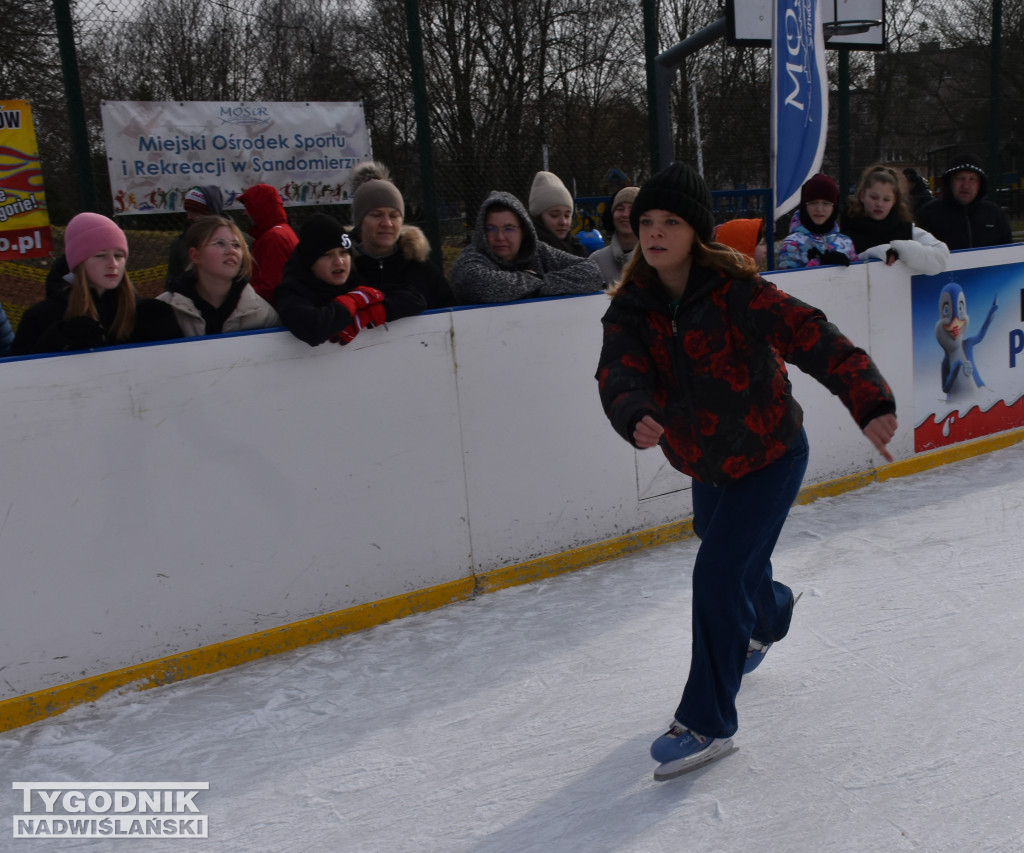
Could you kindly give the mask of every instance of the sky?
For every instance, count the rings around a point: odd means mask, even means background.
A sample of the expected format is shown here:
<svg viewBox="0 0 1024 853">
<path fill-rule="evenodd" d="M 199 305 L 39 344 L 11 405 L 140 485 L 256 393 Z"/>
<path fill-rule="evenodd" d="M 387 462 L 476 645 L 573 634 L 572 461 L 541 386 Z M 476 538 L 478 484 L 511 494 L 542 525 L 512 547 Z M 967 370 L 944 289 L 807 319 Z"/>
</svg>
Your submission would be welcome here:
<svg viewBox="0 0 1024 853">
<path fill-rule="evenodd" d="M 208 676 L 142 692 L 121 692 L 32 725 L 0 733 L 0 775 L 6 795 L 0 851 L 342 851 L 346 853 L 632 853 L 754 851 L 761 853 L 1024 852 L 1023 575 L 1019 553 L 1024 506 L 1024 443 L 1014 447 L 794 508 L 774 556 L 775 576 L 803 594 L 789 635 L 744 682 L 739 697 L 738 753 L 670 782 L 653 782 L 649 743 L 666 729 L 681 692 L 689 661 L 689 572 L 698 542 L 692 539 L 633 554 L 564 576 L 499 592 Z M 7 815 L 21 814 L 23 796 L 10 785 L 25 781 L 75 783 L 208 782 L 194 801 L 208 817 L 207 839 L 15 839 Z"/>
</svg>

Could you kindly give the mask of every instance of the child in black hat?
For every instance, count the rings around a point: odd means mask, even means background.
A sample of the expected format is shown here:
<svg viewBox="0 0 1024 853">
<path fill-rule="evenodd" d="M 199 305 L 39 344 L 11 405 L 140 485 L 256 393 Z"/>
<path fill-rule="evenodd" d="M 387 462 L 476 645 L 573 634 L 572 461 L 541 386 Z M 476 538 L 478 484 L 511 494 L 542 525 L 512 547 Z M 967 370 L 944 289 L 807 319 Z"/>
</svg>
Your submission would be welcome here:
<svg viewBox="0 0 1024 853">
<path fill-rule="evenodd" d="M 714 221 L 711 196 L 702 178 L 686 164 L 674 163 L 641 187 L 630 214 L 639 241 L 603 319 L 604 342 L 596 375 L 605 412 L 618 433 L 639 450 L 659 445 L 671 465 L 692 477 L 693 527 L 702 541 L 693 568 L 692 649 L 689 676 L 669 730 L 653 742 L 650 755 L 661 764 L 654 776 L 661 781 L 730 753 L 737 722 L 735 701 L 742 677 L 761 663 L 768 648 L 788 633 L 794 601 L 792 589 L 773 579 L 770 557 L 806 470 L 808 447 L 800 407 L 793 397 L 783 360 L 794 363 L 838 395 L 884 459 L 893 461 L 886 447 L 897 427 L 893 394 L 866 352 L 856 347 L 818 310 L 782 292 L 757 274 L 753 261 L 712 240 Z"/>
<path fill-rule="evenodd" d="M 299 241 L 285 268 L 283 280 L 276 290 L 276 306 L 282 321 L 294 335 L 314 347 L 328 340 L 344 345 L 350 342 L 363 328 L 382 325 L 389 319 L 385 295 L 375 288 L 364 286 L 352 268 L 352 241 L 340 222 L 325 214 L 315 214 L 302 225 L 299 234 Z"/>
</svg>

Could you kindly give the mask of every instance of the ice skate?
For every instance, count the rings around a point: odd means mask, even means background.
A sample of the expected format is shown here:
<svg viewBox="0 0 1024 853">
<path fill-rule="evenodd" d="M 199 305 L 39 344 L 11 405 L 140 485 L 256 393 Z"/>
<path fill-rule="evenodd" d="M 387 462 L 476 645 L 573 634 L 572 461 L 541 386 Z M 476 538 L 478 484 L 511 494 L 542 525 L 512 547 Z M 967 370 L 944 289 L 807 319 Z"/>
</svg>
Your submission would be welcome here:
<svg viewBox="0 0 1024 853">
<path fill-rule="evenodd" d="M 691 731 L 674 720 L 668 731 L 653 742 L 650 750 L 652 758 L 661 763 L 654 773 L 654 781 L 664 781 L 675 778 L 727 756 L 738 749 L 730 738 L 720 739 L 706 737 Z"/>
<path fill-rule="evenodd" d="M 749 642 L 747 655 L 743 670 L 744 674 L 748 674 L 754 671 L 764 659 L 767 652 L 773 644 L 772 642 L 764 643 L 751 639 Z"/>
<path fill-rule="evenodd" d="M 763 643 L 752 639 L 749 642 L 746 660 L 743 671 L 745 675 L 754 671 L 764 659 L 767 652 L 773 644 L 772 642 Z M 792 610 L 803 595 L 803 591 L 794 597 L 791 609 Z"/>
</svg>

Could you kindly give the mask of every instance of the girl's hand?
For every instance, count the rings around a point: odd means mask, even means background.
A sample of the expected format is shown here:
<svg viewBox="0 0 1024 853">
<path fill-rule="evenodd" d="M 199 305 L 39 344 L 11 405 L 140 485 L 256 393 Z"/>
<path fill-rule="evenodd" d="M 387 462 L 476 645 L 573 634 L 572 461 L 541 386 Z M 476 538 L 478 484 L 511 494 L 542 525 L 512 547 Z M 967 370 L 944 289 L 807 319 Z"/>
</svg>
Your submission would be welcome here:
<svg viewBox="0 0 1024 853">
<path fill-rule="evenodd" d="M 664 427 L 656 421 L 649 415 L 645 415 L 636 425 L 633 436 L 636 447 L 640 449 L 645 449 L 656 446 L 664 432 Z"/>
<path fill-rule="evenodd" d="M 893 437 L 897 428 L 897 420 L 894 414 L 886 414 L 878 417 L 869 422 L 863 431 L 865 435 L 888 462 L 894 462 L 893 458 L 886 447 Z"/>
</svg>

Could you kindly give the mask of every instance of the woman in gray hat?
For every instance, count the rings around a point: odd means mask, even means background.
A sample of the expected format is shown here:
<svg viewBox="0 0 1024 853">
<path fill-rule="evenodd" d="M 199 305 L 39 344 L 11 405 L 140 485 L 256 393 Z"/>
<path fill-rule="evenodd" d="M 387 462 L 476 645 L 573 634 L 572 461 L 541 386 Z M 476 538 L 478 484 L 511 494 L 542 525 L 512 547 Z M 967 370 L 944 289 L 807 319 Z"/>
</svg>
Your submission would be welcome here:
<svg viewBox="0 0 1024 853">
<path fill-rule="evenodd" d="M 367 161 L 354 168 L 350 181 L 352 192 L 352 217 L 356 241 L 355 265 L 365 283 L 388 294 L 392 302 L 399 301 L 407 302 L 410 309 L 417 301 L 422 303 L 415 313 L 425 310 L 451 307 L 455 302 L 452 290 L 442 271 L 429 261 L 431 248 L 424 232 L 416 226 L 405 224 L 405 208 L 403 196 L 390 178 L 388 169 L 377 161 Z"/>
</svg>

